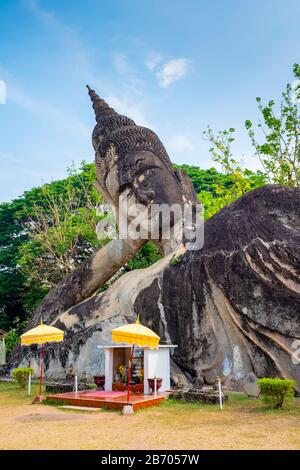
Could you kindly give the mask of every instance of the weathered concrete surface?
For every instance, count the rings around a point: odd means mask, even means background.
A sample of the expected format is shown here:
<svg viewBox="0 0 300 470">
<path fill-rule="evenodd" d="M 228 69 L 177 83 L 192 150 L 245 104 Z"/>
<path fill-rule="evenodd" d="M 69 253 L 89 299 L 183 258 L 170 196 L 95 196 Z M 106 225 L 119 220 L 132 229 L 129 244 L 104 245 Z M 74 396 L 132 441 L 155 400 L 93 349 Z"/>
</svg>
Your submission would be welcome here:
<svg viewBox="0 0 300 470">
<path fill-rule="evenodd" d="M 250 372 L 245 378 L 243 383 L 243 387 L 245 392 L 249 397 L 256 398 L 259 396 L 260 392 L 260 388 L 258 384 L 257 383 L 257 379 L 256 375 L 252 372 Z"/>
<path fill-rule="evenodd" d="M 178 345 L 173 354 L 173 363 L 191 377 L 204 377 L 205 383 L 211 384 L 217 375 L 226 376 L 226 385 L 237 389 L 242 388 L 245 377 L 251 372 L 258 376 L 277 376 L 295 378 L 300 389 L 300 366 L 292 362 L 293 342 L 300 337 L 300 189 L 277 186 L 267 186 L 249 193 L 214 216 L 205 225 L 205 243 L 203 249 L 196 251 L 186 251 L 182 247 L 176 255 L 180 262 L 171 263 L 172 253 L 149 268 L 128 273 L 119 279 L 104 293 L 95 295 L 63 313 L 44 319 L 66 330 L 66 340 L 60 345 L 50 346 L 46 354 L 46 376 L 64 375 L 65 368 L 70 362 L 91 374 L 104 372 L 103 358 L 96 345 L 111 342 L 111 329 L 125 322 L 132 322 L 138 312 L 143 322 L 157 332 L 163 340 Z M 25 348 L 20 362 L 35 364 L 35 354 L 27 352 L 30 348 Z"/>
</svg>

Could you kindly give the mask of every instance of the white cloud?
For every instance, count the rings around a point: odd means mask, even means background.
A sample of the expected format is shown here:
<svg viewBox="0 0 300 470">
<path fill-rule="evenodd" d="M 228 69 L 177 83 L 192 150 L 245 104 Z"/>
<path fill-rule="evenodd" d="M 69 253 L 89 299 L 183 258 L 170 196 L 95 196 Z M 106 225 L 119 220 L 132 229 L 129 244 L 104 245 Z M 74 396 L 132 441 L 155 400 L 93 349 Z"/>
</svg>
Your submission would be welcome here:
<svg viewBox="0 0 300 470">
<path fill-rule="evenodd" d="M 163 58 L 161 54 L 156 52 L 153 52 L 149 54 L 146 59 L 145 64 L 150 71 L 154 70 L 162 60 Z"/>
<path fill-rule="evenodd" d="M 170 86 L 172 84 L 185 76 L 187 72 L 190 61 L 188 59 L 180 58 L 178 59 L 173 59 L 164 64 L 161 70 L 158 72 L 156 76 L 158 80 L 160 85 L 165 88 Z"/>
<path fill-rule="evenodd" d="M 176 153 L 192 152 L 195 149 L 190 137 L 186 134 L 178 134 L 170 138 L 167 144 L 167 147 L 171 152 Z"/>
</svg>

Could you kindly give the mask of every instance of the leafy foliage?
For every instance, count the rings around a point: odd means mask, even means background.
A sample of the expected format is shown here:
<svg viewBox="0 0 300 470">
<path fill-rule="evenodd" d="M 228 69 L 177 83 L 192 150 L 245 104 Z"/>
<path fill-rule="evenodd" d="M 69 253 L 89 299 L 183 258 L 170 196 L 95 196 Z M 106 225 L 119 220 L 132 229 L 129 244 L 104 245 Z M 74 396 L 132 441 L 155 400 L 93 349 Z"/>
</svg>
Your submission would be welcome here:
<svg viewBox="0 0 300 470">
<path fill-rule="evenodd" d="M 7 331 L 10 326 L 16 324 L 26 317 L 26 309 L 23 302 L 25 292 L 24 291 L 23 277 L 19 270 L 18 263 L 19 247 L 27 239 L 23 232 L 22 227 L 17 215 L 22 205 L 21 200 L 16 200 L 11 203 L 6 203 L 0 204 L 0 327 Z"/>
<path fill-rule="evenodd" d="M 232 128 L 222 131 L 215 135 L 212 129 L 208 127 L 204 134 L 212 145 L 210 151 L 214 162 L 220 165 L 223 173 L 219 173 L 217 177 L 211 184 L 212 191 L 202 190 L 197 194 L 204 206 L 206 219 L 213 215 L 226 205 L 234 201 L 249 191 L 265 184 L 267 180 L 265 174 L 260 171 L 254 172 L 243 168 L 241 164 L 234 157 L 232 153 L 232 144 L 235 140 L 234 134 L 236 129 Z"/>
<path fill-rule="evenodd" d="M 260 391 L 263 401 L 272 408 L 277 409 L 282 408 L 285 403 L 289 402 L 293 399 L 294 395 L 294 390 L 296 383 L 295 381 L 290 379 L 270 378 L 262 378 L 257 381 L 260 388 Z"/>
<path fill-rule="evenodd" d="M 135 254 L 131 260 L 129 260 L 125 267 L 125 271 L 131 271 L 137 269 L 145 268 L 149 266 L 159 260 L 162 256 L 157 246 L 153 242 L 149 241 Z"/>
<path fill-rule="evenodd" d="M 33 369 L 31 368 L 16 368 L 12 370 L 12 375 L 13 379 L 17 381 L 21 388 L 25 388 L 28 378 L 30 374 L 33 374 Z"/>
<path fill-rule="evenodd" d="M 6 353 L 9 354 L 18 343 L 19 341 L 19 336 L 20 334 L 19 329 L 13 328 L 11 328 L 9 332 L 5 335 L 5 345 Z M 19 326 L 18 324 L 19 328 L 24 325 L 21 323 Z"/>
<path fill-rule="evenodd" d="M 64 275 L 75 267 L 88 256 L 99 243 L 95 233 L 95 226 L 100 217 L 96 212 L 96 207 L 101 201 L 101 197 L 93 185 L 95 178 L 95 165 L 83 163 L 78 172 L 73 167 L 68 169 L 68 177 L 25 192 L 23 196 L 8 203 L 0 204 L 0 327 L 6 330 L 17 325 L 26 319 L 52 286 L 61 280 Z"/>
<path fill-rule="evenodd" d="M 174 255 L 174 257 L 173 255 L 170 261 L 170 265 L 172 266 L 176 266 L 181 263 L 182 257 L 181 255 L 179 256 Z"/>
<path fill-rule="evenodd" d="M 228 189 L 232 186 L 232 182 L 228 176 L 218 171 L 213 167 L 209 169 L 202 169 L 196 166 L 192 166 L 185 164 L 181 165 L 174 165 L 174 168 L 181 168 L 187 173 L 191 180 L 197 194 L 203 191 L 211 193 L 214 197 L 218 197 L 216 190 L 217 185 L 224 185 L 225 188 Z"/>
<path fill-rule="evenodd" d="M 271 100 L 267 105 L 263 106 L 261 98 L 257 98 L 258 108 L 264 122 L 259 122 L 258 127 L 264 140 L 260 143 L 256 135 L 252 121 L 246 120 L 245 125 L 255 152 L 261 163 L 264 171 L 253 172 L 242 167 L 241 163 L 233 156 L 232 145 L 235 140 L 235 128 L 230 128 L 215 134 L 209 126 L 204 134 L 211 144 L 210 152 L 214 162 L 220 165 L 222 169 L 221 177 L 210 182 L 213 190 L 209 191 L 205 189 L 198 192 L 198 197 L 204 205 L 206 218 L 210 217 L 226 205 L 232 202 L 247 192 L 268 182 L 299 187 L 300 183 L 300 116 L 299 112 L 300 94 L 300 64 L 295 64 L 293 68 L 294 75 L 298 80 L 294 85 L 288 84 L 283 94 L 278 115 L 275 110 L 275 101 Z"/>
<path fill-rule="evenodd" d="M 43 197 L 42 204 L 34 204 L 31 215 L 23 223 L 24 230 L 28 235 L 28 240 L 21 245 L 19 260 L 20 270 L 25 279 L 25 285 L 31 289 L 38 284 L 42 296 L 51 288 L 58 284 L 65 276 L 71 272 L 94 251 L 95 247 L 101 244 L 96 235 L 96 226 L 102 216 L 97 214 L 97 205 L 101 201 L 100 196 L 86 179 L 91 176 L 92 168 L 84 166 L 81 172 L 70 170 L 71 175 L 65 181 L 61 190 L 56 192 L 51 184 L 45 185 L 41 188 Z"/>
<path fill-rule="evenodd" d="M 293 72 L 295 77 L 297 80 L 294 84 L 294 86 L 293 88 L 295 93 L 294 102 L 295 100 L 299 102 L 300 100 L 300 64 L 294 64 L 293 68 Z"/>
<path fill-rule="evenodd" d="M 262 142 L 256 137 L 252 121 L 246 120 L 245 125 L 255 151 L 268 177 L 270 183 L 276 183 L 299 187 L 300 185 L 300 115 L 299 111 L 300 93 L 300 86 L 299 81 L 294 90 L 291 84 L 287 84 L 285 91 L 283 92 L 279 109 L 276 113 L 275 100 L 271 100 L 264 106 L 260 97 L 256 98 L 262 118 L 258 125 L 263 137 Z M 300 64 L 295 64 L 293 69 L 295 78 L 300 78 Z"/>
</svg>

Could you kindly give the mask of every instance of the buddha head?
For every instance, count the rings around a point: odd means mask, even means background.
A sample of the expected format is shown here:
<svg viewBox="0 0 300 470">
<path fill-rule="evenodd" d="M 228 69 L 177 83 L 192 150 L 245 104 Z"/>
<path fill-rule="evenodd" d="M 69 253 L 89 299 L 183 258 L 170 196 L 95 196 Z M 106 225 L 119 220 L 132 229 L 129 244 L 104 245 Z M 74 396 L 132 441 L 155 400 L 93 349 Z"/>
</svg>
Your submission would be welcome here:
<svg viewBox="0 0 300 470">
<path fill-rule="evenodd" d="M 92 141 L 95 152 L 97 186 L 106 201 L 113 204 L 118 215 L 120 198 L 125 197 L 129 207 L 134 204 L 143 206 L 149 210 L 151 206 L 165 204 L 169 206 L 176 204 L 182 205 L 196 202 L 196 196 L 190 180 L 185 173 L 174 169 L 165 148 L 156 134 L 150 129 L 136 125 L 134 121 L 127 117 L 119 114 L 112 108 L 92 90 L 88 87 L 89 93 L 95 113 L 96 123 L 92 137 Z M 176 222 L 173 217 L 171 224 Z"/>
</svg>

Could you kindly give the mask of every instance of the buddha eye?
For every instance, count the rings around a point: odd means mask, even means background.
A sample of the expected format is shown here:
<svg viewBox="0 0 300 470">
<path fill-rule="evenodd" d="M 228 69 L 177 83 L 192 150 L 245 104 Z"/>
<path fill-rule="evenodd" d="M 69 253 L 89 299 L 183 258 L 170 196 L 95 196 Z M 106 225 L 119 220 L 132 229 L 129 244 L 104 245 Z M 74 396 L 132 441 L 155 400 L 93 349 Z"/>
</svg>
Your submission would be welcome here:
<svg viewBox="0 0 300 470">
<path fill-rule="evenodd" d="M 146 178 L 142 183 L 144 187 L 148 187 L 150 184 L 149 178 Z"/>
</svg>

